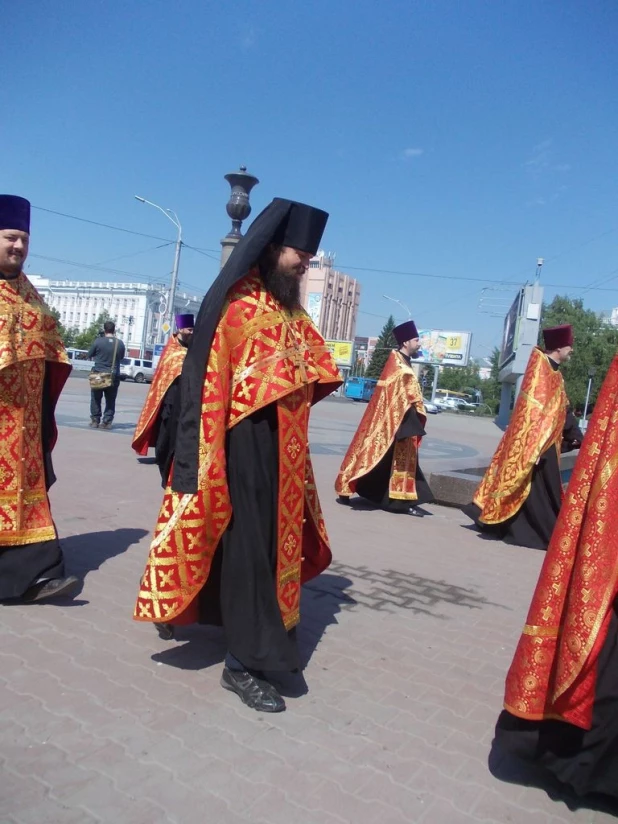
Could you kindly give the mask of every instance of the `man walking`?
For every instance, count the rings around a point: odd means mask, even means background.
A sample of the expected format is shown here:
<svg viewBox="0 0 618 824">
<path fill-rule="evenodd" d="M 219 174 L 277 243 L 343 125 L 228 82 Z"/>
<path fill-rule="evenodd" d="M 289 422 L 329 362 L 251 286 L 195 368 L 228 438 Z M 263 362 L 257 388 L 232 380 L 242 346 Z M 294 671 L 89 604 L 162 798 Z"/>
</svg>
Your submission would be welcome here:
<svg viewBox="0 0 618 824">
<path fill-rule="evenodd" d="M 114 416 L 116 399 L 120 382 L 120 363 L 125 355 L 125 345 L 121 340 L 115 337 L 115 325 L 113 321 L 106 321 L 103 328 L 104 335 L 95 339 L 88 352 L 87 359 L 94 360 L 94 366 L 91 373 L 99 373 L 112 375 L 110 385 L 104 388 L 91 388 L 91 397 L 90 412 L 91 416 L 90 427 L 94 428 L 111 429 Z M 101 423 L 103 397 L 105 397 L 105 409 Z"/>
<path fill-rule="evenodd" d="M 326 569 L 332 557 L 316 491 L 307 440 L 310 407 L 341 385 L 340 375 L 326 344 L 299 302 L 301 279 L 318 248 L 328 215 L 319 209 L 277 198 L 259 215 L 238 244 L 203 301 L 183 367 L 181 379 L 181 402 L 174 461 L 135 609 L 135 619 L 171 625 L 199 622 L 224 625 L 228 648 L 221 684 L 252 709 L 271 713 L 285 710 L 285 701 L 266 673 L 293 671 L 302 666 L 294 631 L 300 619 L 300 585 Z"/>
<path fill-rule="evenodd" d="M 419 504 L 432 502 L 434 498 L 419 465 L 418 453 L 421 440 L 425 433 L 426 416 L 421 388 L 411 364 L 420 347 L 420 340 L 415 322 L 410 320 L 392 330 L 400 349 L 391 352 L 355 435 L 343 461 L 334 487 L 341 502 L 347 503 L 354 492 L 388 511 L 421 515 L 423 511 L 417 509 Z"/>
<path fill-rule="evenodd" d="M 149 447 L 155 447 L 155 459 L 161 473 L 163 488 L 166 486 L 172 461 L 178 421 L 180 382 L 180 377 L 187 350 L 192 338 L 195 317 L 191 314 L 180 314 L 175 317 L 177 331 L 170 338 L 161 355 L 133 437 L 132 446 L 136 453 L 143 456 L 147 454 Z"/>
<path fill-rule="evenodd" d="M 531 354 L 511 419 L 473 500 L 464 510 L 479 529 L 510 544 L 546 550 L 550 540 L 562 502 L 562 486 L 559 461 L 561 452 L 580 447 L 583 437 L 573 413 L 567 411 L 567 397 L 559 368 L 570 359 L 573 349 L 573 332 L 570 324 L 543 329 L 544 349 L 535 346 Z"/>
</svg>

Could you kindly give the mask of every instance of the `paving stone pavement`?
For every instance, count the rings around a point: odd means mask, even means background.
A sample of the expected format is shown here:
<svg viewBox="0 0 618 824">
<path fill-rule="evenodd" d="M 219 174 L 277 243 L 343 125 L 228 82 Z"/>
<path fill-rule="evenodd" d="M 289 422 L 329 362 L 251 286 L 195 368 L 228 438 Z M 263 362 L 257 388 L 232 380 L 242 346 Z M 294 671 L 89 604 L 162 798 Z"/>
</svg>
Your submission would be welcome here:
<svg viewBox="0 0 618 824">
<path fill-rule="evenodd" d="M 218 629 L 185 627 L 171 643 L 160 640 L 152 626 L 131 621 L 131 613 L 161 495 L 156 467 L 136 461 L 126 439 L 109 433 L 63 427 L 55 459 L 58 481 L 50 496 L 70 569 L 84 576 L 83 590 L 71 605 L 2 606 L 0 689 L 0 823 L 186 824 L 198 820 L 238 823 L 298 824 L 509 823 L 610 822 L 613 816 L 589 809 L 572 811 L 540 790 L 497 781 L 487 767 L 494 725 L 500 710 L 504 680 L 542 560 L 540 553 L 487 542 L 468 529 L 461 512 L 435 507 L 422 519 L 337 505 L 331 488 L 340 456 L 318 455 L 314 462 L 335 559 L 329 571 L 304 588 L 300 634 L 308 692 L 288 699 L 288 712 L 275 716 L 254 714 L 218 685 L 225 645 Z"/>
</svg>

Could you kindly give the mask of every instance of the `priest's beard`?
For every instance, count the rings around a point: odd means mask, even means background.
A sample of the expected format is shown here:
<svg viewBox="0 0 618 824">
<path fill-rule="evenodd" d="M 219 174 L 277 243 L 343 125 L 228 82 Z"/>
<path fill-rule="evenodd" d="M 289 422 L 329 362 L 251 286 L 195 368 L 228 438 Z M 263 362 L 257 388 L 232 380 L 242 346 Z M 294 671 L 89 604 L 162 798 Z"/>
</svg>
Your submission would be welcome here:
<svg viewBox="0 0 618 824">
<path fill-rule="evenodd" d="M 300 279 L 297 274 L 286 269 L 279 268 L 276 263 L 276 256 L 265 255 L 259 266 L 261 277 L 266 288 L 283 307 L 289 310 L 297 308 L 300 302 Z"/>
</svg>

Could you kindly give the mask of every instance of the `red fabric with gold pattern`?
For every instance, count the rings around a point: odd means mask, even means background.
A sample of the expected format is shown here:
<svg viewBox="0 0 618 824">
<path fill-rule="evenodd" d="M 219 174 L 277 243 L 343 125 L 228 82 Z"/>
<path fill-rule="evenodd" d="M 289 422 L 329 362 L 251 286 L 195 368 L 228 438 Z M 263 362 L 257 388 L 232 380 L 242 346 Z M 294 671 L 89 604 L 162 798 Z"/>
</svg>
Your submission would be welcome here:
<svg viewBox="0 0 618 824">
<path fill-rule="evenodd" d="M 172 336 L 163 350 L 137 425 L 131 447 L 140 455 L 146 455 L 150 446 L 154 447 L 156 443 L 156 425 L 161 405 L 165 395 L 172 383 L 180 376 L 187 350 L 178 340 L 176 336 Z"/>
<path fill-rule="evenodd" d="M 406 413 L 411 407 L 415 407 L 423 426 L 426 418 L 421 388 L 413 369 L 399 352 L 393 351 L 389 356 L 376 387 L 342 463 L 340 471 L 335 483 L 335 490 L 340 496 L 349 497 L 356 491 L 356 482 L 378 465 L 391 446 Z M 415 479 L 418 449 L 422 438 L 414 436 L 397 442 L 395 446 L 389 484 L 389 498 L 415 501 L 418 497 Z"/>
<path fill-rule="evenodd" d="M 613 602 L 618 590 L 618 391 L 618 357 L 615 357 L 603 385 L 568 487 L 565 499 L 545 559 L 523 631 L 506 681 L 505 706 L 512 714 L 531 720 L 558 718 L 585 729 L 591 726 L 598 655 L 606 637 Z"/>
<path fill-rule="evenodd" d="M 567 402 L 563 378 L 559 371 L 552 368 L 546 355 L 537 346 L 532 351 L 508 427 L 474 496 L 474 503 L 482 510 L 478 520 L 487 525 L 502 523 L 516 514 L 529 496 L 534 467 L 541 455 L 551 447 L 555 448 L 560 460 L 560 448 L 566 416 Z"/>
<path fill-rule="evenodd" d="M 297 622 L 300 583 L 323 570 L 330 561 L 330 551 L 316 492 L 307 445 L 308 414 L 315 388 L 327 383 L 331 391 L 341 384 L 340 374 L 323 339 L 303 309 L 287 311 L 265 290 L 257 272 L 252 272 L 229 292 L 210 351 L 202 398 L 202 423 L 199 448 L 199 490 L 197 494 L 177 494 L 167 487 L 135 609 L 135 620 L 181 623 L 196 621 L 197 608 L 194 600 L 208 578 L 214 552 L 233 514 L 226 477 L 225 433 L 245 417 L 271 403 L 277 403 L 279 426 L 279 523 L 277 593 L 285 625 L 292 626 Z"/>
<path fill-rule="evenodd" d="M 46 367 L 50 373 L 47 387 L 50 394 L 48 401 L 53 410 L 71 368 L 54 318 L 36 290 L 23 273 L 13 280 L 0 279 L 0 546 L 18 546 L 53 539 L 56 535 L 46 491 L 42 437 L 42 404 Z M 54 422 L 50 448 L 55 444 L 57 433 Z"/>
</svg>

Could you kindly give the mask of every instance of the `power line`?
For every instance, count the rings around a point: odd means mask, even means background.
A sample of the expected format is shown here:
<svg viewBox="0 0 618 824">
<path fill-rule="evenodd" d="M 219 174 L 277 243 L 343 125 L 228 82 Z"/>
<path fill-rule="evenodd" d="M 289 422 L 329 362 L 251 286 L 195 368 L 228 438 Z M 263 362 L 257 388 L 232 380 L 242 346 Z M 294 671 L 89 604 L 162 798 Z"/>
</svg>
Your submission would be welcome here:
<svg viewBox="0 0 618 824">
<path fill-rule="evenodd" d="M 355 266 L 340 264 L 342 269 L 353 271 L 361 271 L 379 274 L 388 274 L 407 277 L 413 277 L 451 281 L 464 283 L 468 282 L 497 284 L 511 286 L 521 286 L 521 281 L 495 280 L 485 278 L 463 277 L 425 273 L 411 272 Z M 34 209 L 66 218 L 109 229 L 147 238 L 173 243 L 169 239 L 151 235 L 120 227 L 33 205 Z M 547 288 L 611 292 L 618 292 L 618 289 L 604 288 L 584 285 L 576 286 L 561 284 L 543 283 Z M 614 227 L 546 260 L 554 260 L 568 253 L 591 243 L 615 231 Z M 188 248 L 203 254 L 207 257 L 211 257 L 211 253 L 217 254 L 217 251 L 183 244 Z"/>
<path fill-rule="evenodd" d="M 109 273 L 129 277 L 133 279 L 140 278 L 150 281 L 160 281 L 161 278 L 134 272 L 129 272 L 93 264 L 86 264 L 65 259 L 58 258 L 37 254 L 30 254 L 29 257 L 48 261 L 90 270 Z"/>
<path fill-rule="evenodd" d="M 41 211 L 96 226 L 126 233 L 146 238 L 174 243 L 174 240 L 171 241 L 167 238 L 163 238 L 159 236 L 155 236 L 116 226 L 88 219 L 33 205 L 32 208 Z"/>
</svg>

